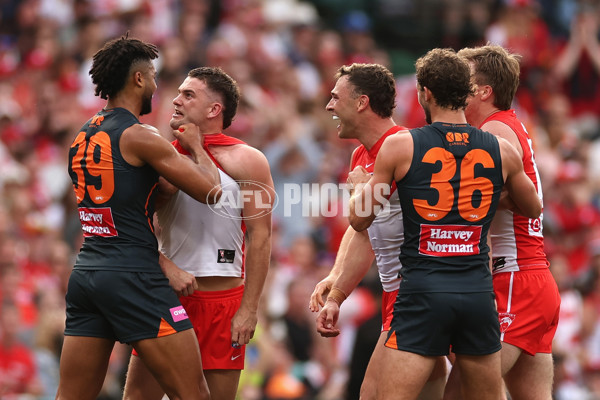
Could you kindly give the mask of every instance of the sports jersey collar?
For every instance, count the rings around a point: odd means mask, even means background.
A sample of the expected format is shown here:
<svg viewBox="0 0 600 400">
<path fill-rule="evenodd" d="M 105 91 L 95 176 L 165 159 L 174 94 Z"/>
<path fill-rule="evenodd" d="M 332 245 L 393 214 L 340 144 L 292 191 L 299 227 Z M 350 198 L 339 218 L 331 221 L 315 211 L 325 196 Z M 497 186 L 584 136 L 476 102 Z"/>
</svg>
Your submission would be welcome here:
<svg viewBox="0 0 600 400">
<path fill-rule="evenodd" d="M 406 128 L 401 126 L 395 125 L 383 134 L 381 137 L 367 152 L 372 159 L 375 159 L 379 150 L 382 145 L 385 138 L 401 130 L 405 130 Z"/>
<path fill-rule="evenodd" d="M 440 126 L 451 127 L 451 126 L 466 127 L 470 125 L 467 123 L 458 123 L 460 124 L 449 123 L 438 121 L 436 122 L 434 122 L 430 125 L 435 126 Z"/>
<path fill-rule="evenodd" d="M 481 124 L 479 128 L 489 121 L 494 120 L 500 115 L 508 115 L 516 117 L 516 113 L 514 109 L 510 109 L 508 110 L 499 110 L 493 113 L 486 118 Z"/>
<path fill-rule="evenodd" d="M 225 146 L 237 144 L 245 144 L 245 142 L 239 139 L 226 135 L 222 133 L 217 133 L 204 136 L 204 142 L 203 147 L 208 153 L 208 145 L 223 145 Z M 188 151 L 183 148 L 176 138 L 172 143 L 172 144 L 180 153 L 186 155 L 191 155 Z"/>
</svg>

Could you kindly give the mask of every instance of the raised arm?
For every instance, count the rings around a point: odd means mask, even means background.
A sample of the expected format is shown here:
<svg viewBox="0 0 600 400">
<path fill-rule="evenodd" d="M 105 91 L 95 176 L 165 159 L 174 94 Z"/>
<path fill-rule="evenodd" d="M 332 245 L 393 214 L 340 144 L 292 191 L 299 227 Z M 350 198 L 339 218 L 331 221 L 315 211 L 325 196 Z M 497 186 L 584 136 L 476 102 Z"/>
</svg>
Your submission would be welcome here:
<svg viewBox="0 0 600 400">
<path fill-rule="evenodd" d="M 155 209 L 158 210 L 168 203 L 171 198 L 177 193 L 179 189 L 175 186 L 162 177 L 159 178 L 158 189 L 156 199 Z"/>
<path fill-rule="evenodd" d="M 190 142 L 189 147 L 192 153 L 192 159 L 182 155 L 163 137 L 159 134 L 156 128 L 146 125 L 134 125 L 125 130 L 121 138 L 120 148 L 126 160 L 133 165 L 149 164 L 162 176 L 168 181 L 185 192 L 198 201 L 211 204 L 217 202 L 221 196 L 220 179 L 216 167 L 202 147 L 202 139 L 196 126 L 187 123 L 183 128 L 183 132 L 178 132 L 177 137 Z"/>
</svg>

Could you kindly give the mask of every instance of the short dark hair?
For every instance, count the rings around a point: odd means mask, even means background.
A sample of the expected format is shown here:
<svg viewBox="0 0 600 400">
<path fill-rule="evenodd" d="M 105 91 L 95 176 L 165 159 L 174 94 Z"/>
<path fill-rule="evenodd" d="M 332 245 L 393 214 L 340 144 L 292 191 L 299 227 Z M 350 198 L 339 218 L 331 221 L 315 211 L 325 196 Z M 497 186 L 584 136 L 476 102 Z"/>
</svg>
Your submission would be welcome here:
<svg viewBox="0 0 600 400">
<path fill-rule="evenodd" d="M 509 52 L 501 46 L 488 43 L 487 45 L 474 48 L 465 48 L 459 51 L 458 55 L 474 65 L 474 80 L 477 85 L 488 85 L 492 87 L 494 95 L 494 105 L 501 110 L 506 110 L 510 109 L 513 100 L 519 86 L 519 81 L 520 67 L 519 62 L 520 56 Z"/>
<path fill-rule="evenodd" d="M 369 103 L 373 111 L 379 116 L 383 118 L 388 118 L 392 116 L 395 107 L 396 93 L 396 89 L 394 76 L 385 66 L 378 64 L 366 64 L 354 63 L 350 65 L 345 65 L 339 68 L 335 76 L 336 80 L 343 76 L 348 76 L 348 80 L 354 87 L 353 94 L 357 97 L 361 95 L 366 95 L 369 99 Z"/>
<path fill-rule="evenodd" d="M 188 74 L 189 77 L 195 78 L 204 82 L 210 90 L 220 95 L 224 104 L 223 115 L 223 129 L 224 129 L 230 126 L 236 113 L 240 98 L 240 90 L 237 82 L 226 73 L 219 67 L 200 67 L 191 70 Z"/>
<path fill-rule="evenodd" d="M 120 92 L 124 87 L 128 77 L 133 71 L 133 67 L 138 67 L 140 63 L 149 63 L 154 59 L 158 57 L 158 50 L 155 45 L 131 38 L 126 34 L 120 38 L 109 41 L 98 51 L 94 54 L 92 66 L 89 72 L 93 82 L 96 86 L 95 91 L 95 95 L 105 99 L 113 96 Z"/>
<path fill-rule="evenodd" d="M 418 59 L 415 64 L 417 81 L 420 89 L 427 87 L 432 93 L 438 106 L 455 110 L 464 109 L 467 104 L 467 98 L 475 92 L 470 80 L 470 71 L 469 66 L 465 60 L 459 57 L 454 50 L 437 48 L 430 51 L 426 54 Z"/>
</svg>

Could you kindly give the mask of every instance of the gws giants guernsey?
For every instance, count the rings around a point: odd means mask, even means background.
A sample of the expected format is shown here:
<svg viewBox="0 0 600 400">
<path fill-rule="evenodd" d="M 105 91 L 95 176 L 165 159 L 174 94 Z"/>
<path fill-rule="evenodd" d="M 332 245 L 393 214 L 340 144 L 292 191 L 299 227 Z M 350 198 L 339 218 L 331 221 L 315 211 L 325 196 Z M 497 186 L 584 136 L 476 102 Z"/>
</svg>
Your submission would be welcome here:
<svg viewBox="0 0 600 400">
<path fill-rule="evenodd" d="M 530 219 L 508 210 L 499 210 L 490 228 L 490 236 L 492 247 L 493 273 L 506 272 L 530 269 L 548 268 L 549 264 L 545 255 L 542 229 L 543 213 L 538 219 Z M 523 162 L 524 170 L 536 187 L 539 198 L 543 199 L 541 182 L 535 161 L 532 146 L 532 142 L 523 124 L 517 118 L 513 109 L 494 113 L 484 121 L 482 125 L 490 121 L 499 121 L 510 127 L 516 134 L 523 151 Z"/>
<path fill-rule="evenodd" d="M 159 239 L 160 250 L 179 267 L 197 277 L 211 276 L 244 277 L 244 242 L 245 226 L 243 222 L 241 203 L 232 200 L 241 198 L 239 184 L 224 171 L 209 151 L 209 145 L 223 145 L 246 144 L 242 141 L 222 134 L 206 135 L 204 141 L 205 148 L 217 166 L 220 174 L 222 193 L 219 203 L 211 206 L 198 202 L 180 190 L 161 208 L 156 212 L 161 228 Z M 175 141 L 173 143 L 180 153 L 189 154 Z"/>
<path fill-rule="evenodd" d="M 368 230 L 369 238 L 374 251 L 380 279 L 384 291 L 389 292 L 397 290 L 400 285 L 399 272 L 402 266 L 399 259 L 400 247 L 404 239 L 404 229 L 402 219 L 402 213 L 395 182 L 392 186 L 389 201 L 376 217 Z M 357 166 L 361 165 L 371 174 L 373 174 L 375 159 L 386 137 L 406 128 L 395 126 L 390 129 L 368 150 L 362 145 L 355 150 L 351 164 L 352 171 Z"/>
<path fill-rule="evenodd" d="M 133 272 L 160 272 L 157 243 L 153 225 L 155 191 L 158 181 L 158 173 L 149 165 L 138 167 L 129 164 L 123 157 L 120 150 L 120 139 L 123 131 L 135 124 L 139 124 L 139 120 L 130 112 L 122 107 L 100 111 L 84 125 L 70 147 L 68 171 L 72 181 L 77 200 L 79 217 L 83 231 L 84 241 L 75 263 L 75 269 L 124 271 Z"/>
<path fill-rule="evenodd" d="M 436 123 L 410 131 L 414 144 L 412 161 L 408 172 L 397 184 L 399 196 L 403 212 L 404 236 L 400 259 L 402 263 L 400 293 L 432 292 L 467 293 L 492 291 L 492 279 L 489 267 L 487 236 L 490 224 L 496 210 L 503 185 L 503 178 L 499 140 L 491 134 L 465 124 Z M 404 150 L 399 148 L 398 154 Z"/>
</svg>

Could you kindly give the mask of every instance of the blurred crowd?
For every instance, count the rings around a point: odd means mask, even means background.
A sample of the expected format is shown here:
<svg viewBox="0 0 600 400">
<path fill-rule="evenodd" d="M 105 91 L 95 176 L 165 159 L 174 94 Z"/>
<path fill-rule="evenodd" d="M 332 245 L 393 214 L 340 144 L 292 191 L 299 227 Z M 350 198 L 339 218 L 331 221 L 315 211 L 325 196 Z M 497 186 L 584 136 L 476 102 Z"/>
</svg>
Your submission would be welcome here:
<svg viewBox="0 0 600 400">
<path fill-rule="evenodd" d="M 169 123 L 177 88 L 191 68 L 204 65 L 223 67 L 241 86 L 242 100 L 233 124 L 226 132 L 262 150 L 269 160 L 280 202 L 274 213 L 273 254 L 256 335 L 249 347 L 239 392 L 239 399 L 355 399 L 372 348 L 379 335 L 379 282 L 373 269 L 341 309 L 341 335 L 335 339 L 319 338 L 307 304 L 314 285 L 328 273 L 347 223 L 340 198 L 334 191 L 320 192 L 318 184 L 345 182 L 352 151 L 358 142 L 337 139 L 336 124 L 325 110 L 338 66 L 354 62 L 373 62 L 387 65 L 397 77 L 398 95 L 395 122 L 411 128 L 426 124 L 415 94 L 414 61 L 430 48 L 475 46 L 491 41 L 521 55 L 521 84 L 514 106 L 532 138 L 544 192 L 544 230 L 547 254 L 562 295 L 561 319 L 555 339 L 555 399 L 560 400 L 600 399 L 600 94 L 600 10 L 598 1 L 586 0 L 130 0 L 0 0 L 0 399 L 53 399 L 57 387 L 59 358 L 64 325 L 66 284 L 82 239 L 72 187 L 67 172 L 67 151 L 80 126 L 105 104 L 96 96 L 88 74 L 92 55 L 108 40 L 125 34 L 159 45 L 158 88 L 153 100 L 153 113 L 141 118 L 170 139 Z M 116 345 L 101 399 L 120 399 L 130 347 Z M 290 184 L 303 185 L 301 206 L 288 206 Z"/>
</svg>

